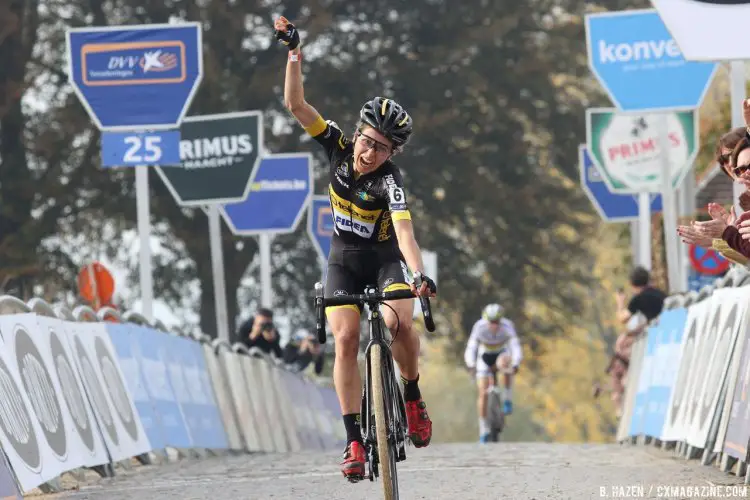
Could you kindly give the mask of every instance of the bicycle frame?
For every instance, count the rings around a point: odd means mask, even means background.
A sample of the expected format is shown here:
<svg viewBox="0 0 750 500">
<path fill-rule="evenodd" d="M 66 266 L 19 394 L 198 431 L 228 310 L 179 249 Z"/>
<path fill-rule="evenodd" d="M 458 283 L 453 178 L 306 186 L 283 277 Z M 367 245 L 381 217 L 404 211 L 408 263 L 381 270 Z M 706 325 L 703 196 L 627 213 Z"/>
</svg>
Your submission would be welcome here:
<svg viewBox="0 0 750 500">
<path fill-rule="evenodd" d="M 389 420 L 389 440 L 395 440 L 398 452 L 397 462 L 405 460 L 405 444 L 407 432 L 406 414 L 403 396 L 395 373 L 390 345 L 386 338 L 385 333 L 387 329 L 385 325 L 377 302 L 367 303 L 369 332 L 370 339 L 365 349 L 365 371 L 361 411 L 361 431 L 371 463 L 376 469 L 370 471 L 370 479 L 374 481 L 373 474 L 377 477 L 377 465 L 378 461 L 372 400 L 371 360 L 370 351 L 372 346 L 376 343 L 380 345 L 384 356 L 383 372 L 391 406 L 389 410 L 392 416 Z"/>
</svg>

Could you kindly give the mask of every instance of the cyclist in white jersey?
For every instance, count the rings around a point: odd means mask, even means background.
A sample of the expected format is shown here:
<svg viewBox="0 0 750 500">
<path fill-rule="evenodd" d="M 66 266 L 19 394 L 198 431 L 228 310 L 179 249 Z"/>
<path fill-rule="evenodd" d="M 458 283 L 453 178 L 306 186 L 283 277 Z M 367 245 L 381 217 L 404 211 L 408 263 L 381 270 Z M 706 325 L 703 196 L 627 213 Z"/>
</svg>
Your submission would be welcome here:
<svg viewBox="0 0 750 500">
<path fill-rule="evenodd" d="M 492 366 L 504 373 L 505 399 L 503 406 L 503 410 L 506 415 L 512 413 L 512 377 L 517 371 L 523 356 L 521 347 L 513 322 L 503 317 L 503 308 L 498 304 L 489 304 L 484 308 L 482 316 L 474 325 L 464 353 L 465 364 L 476 376 L 479 393 L 477 405 L 479 419 L 480 441 L 486 442 L 489 434 L 489 428 L 486 418 L 487 414 L 486 405 L 488 388 L 490 384 L 492 373 Z M 512 374 L 505 371 L 512 366 Z"/>
</svg>

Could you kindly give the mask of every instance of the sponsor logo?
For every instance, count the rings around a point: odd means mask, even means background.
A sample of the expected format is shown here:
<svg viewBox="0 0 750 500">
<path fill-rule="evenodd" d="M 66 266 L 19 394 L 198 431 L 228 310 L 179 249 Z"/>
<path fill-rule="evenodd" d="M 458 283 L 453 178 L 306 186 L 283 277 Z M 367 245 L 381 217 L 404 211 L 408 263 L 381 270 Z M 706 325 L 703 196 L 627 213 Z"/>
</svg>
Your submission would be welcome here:
<svg viewBox="0 0 750 500">
<path fill-rule="evenodd" d="M 383 284 L 383 288 L 387 287 L 388 286 L 394 282 L 394 279 L 392 278 L 388 278 Z"/>
<path fill-rule="evenodd" d="M 388 211 L 384 213 L 383 218 L 381 222 L 378 234 L 378 241 L 382 242 L 387 240 L 391 237 L 388 233 L 391 223 L 391 213 Z"/>
<path fill-rule="evenodd" d="M 338 296 L 343 296 L 348 295 L 348 292 L 344 290 L 339 290 L 341 289 L 334 291 L 333 296 L 337 297 Z"/>
<path fill-rule="evenodd" d="M 349 174 L 348 163 L 345 162 L 338 165 L 336 172 L 338 176 L 339 175 L 344 178 L 348 178 Z"/>
<path fill-rule="evenodd" d="M 183 82 L 186 78 L 186 47 L 179 39 L 170 41 L 103 43 L 84 44 L 81 48 L 81 69 L 83 82 L 87 86 L 142 85 L 172 84 Z"/>
<path fill-rule="evenodd" d="M 681 52 L 675 40 L 670 38 L 662 40 L 649 40 L 637 41 L 629 43 L 609 43 L 604 40 L 599 40 L 599 59 L 602 64 L 615 63 L 623 63 L 645 61 L 657 60 L 665 58 L 681 58 Z"/>
<path fill-rule="evenodd" d="M 253 182 L 251 186 L 251 191 L 302 191 L 307 190 L 307 182 L 303 179 L 290 179 L 286 180 L 264 180 L 257 182 Z"/>
<path fill-rule="evenodd" d="M 241 134 L 206 138 L 207 137 L 180 141 L 180 157 L 182 161 L 182 166 L 187 169 L 212 168 L 230 166 L 244 161 L 246 156 L 252 154 L 254 149 L 252 139 L 249 134 Z"/>
<path fill-rule="evenodd" d="M 365 191 L 361 190 L 356 193 L 356 197 L 357 196 L 364 201 L 373 201 L 376 199 L 372 196 L 370 195 Z"/>
<path fill-rule="evenodd" d="M 404 278 L 407 284 L 408 283 L 412 283 L 412 278 L 409 273 L 408 267 L 404 261 L 400 262 Z"/>
<path fill-rule="evenodd" d="M 336 169 L 334 173 L 336 180 L 342 185 L 348 189 L 350 188 L 349 184 L 343 179 L 349 177 L 348 164 L 345 162 L 339 165 Z"/>
<path fill-rule="evenodd" d="M 353 218 L 365 223 L 374 223 L 379 217 L 382 211 L 383 210 L 366 210 L 356 206 L 349 201 L 342 198 L 336 194 L 334 190 L 330 187 L 329 191 L 332 208 L 348 218 L 350 216 Z"/>
<path fill-rule="evenodd" d="M 343 230 L 358 233 L 362 236 L 368 238 L 371 234 L 371 229 L 365 225 L 356 221 L 345 218 L 338 214 L 336 214 L 335 219 L 336 226 Z"/>
</svg>

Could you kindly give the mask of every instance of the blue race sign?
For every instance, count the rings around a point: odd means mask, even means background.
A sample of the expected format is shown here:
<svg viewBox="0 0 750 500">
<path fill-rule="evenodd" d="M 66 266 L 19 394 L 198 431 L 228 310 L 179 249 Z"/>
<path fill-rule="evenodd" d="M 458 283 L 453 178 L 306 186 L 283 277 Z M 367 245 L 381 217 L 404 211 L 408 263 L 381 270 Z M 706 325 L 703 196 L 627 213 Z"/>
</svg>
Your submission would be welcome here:
<svg viewBox="0 0 750 500">
<path fill-rule="evenodd" d="M 249 193 L 245 201 L 220 206 L 222 215 L 234 235 L 253 235 L 263 233 L 290 233 L 294 231 L 312 194 L 312 159 L 309 153 L 268 155 L 264 157 L 254 174 Z"/>
<path fill-rule="evenodd" d="M 150 165 L 178 166 L 181 164 L 180 157 L 180 131 L 128 132 L 105 132 L 101 136 L 101 148 L 102 166 L 107 167 Z"/>
<path fill-rule="evenodd" d="M 308 232 L 317 251 L 322 260 L 327 260 L 330 251 L 331 241 L 334 230 L 334 224 L 330 202 L 328 195 L 314 195 L 311 202 L 308 213 L 308 222 L 307 226 Z"/>
<path fill-rule="evenodd" d="M 699 107 L 717 68 L 717 64 L 712 62 L 689 62 L 685 60 L 676 41 L 672 37 L 655 9 L 586 14 L 585 24 L 589 66 L 616 106 L 622 111 L 645 111 L 691 109 Z"/>
<path fill-rule="evenodd" d="M 67 30 L 67 47 L 69 62 L 69 79 L 81 101 L 100 130 L 110 131 L 132 129 L 173 129 L 178 127 L 202 78 L 201 26 L 197 23 L 184 23 L 173 25 L 151 25 L 78 28 Z"/>
<path fill-rule="evenodd" d="M 579 145 L 579 168 L 582 188 L 603 220 L 610 222 L 619 222 L 637 220 L 638 216 L 638 196 L 630 194 L 617 194 L 610 192 L 601 174 L 592 159 L 585 145 Z M 651 195 L 651 213 L 662 212 L 662 200 L 661 195 Z"/>
</svg>

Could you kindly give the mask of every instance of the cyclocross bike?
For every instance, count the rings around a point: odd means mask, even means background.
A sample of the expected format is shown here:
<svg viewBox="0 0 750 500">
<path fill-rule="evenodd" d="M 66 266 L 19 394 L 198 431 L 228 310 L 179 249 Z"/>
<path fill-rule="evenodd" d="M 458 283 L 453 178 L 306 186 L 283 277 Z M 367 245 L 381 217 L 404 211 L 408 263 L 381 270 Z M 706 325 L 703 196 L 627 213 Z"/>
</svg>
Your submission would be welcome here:
<svg viewBox="0 0 750 500">
<path fill-rule="evenodd" d="M 388 332 L 380 311 L 380 304 L 387 300 L 412 299 L 416 296 L 409 290 L 399 290 L 382 293 L 375 286 L 367 286 L 363 294 L 358 294 L 324 297 L 322 283 L 318 282 L 315 287 L 316 330 L 320 344 L 326 343 L 325 320 L 325 307 L 340 305 L 366 305 L 370 339 L 365 349 L 366 364 L 361 407 L 361 428 L 367 460 L 368 476 L 371 482 L 382 473 L 382 477 L 385 500 L 395 500 L 399 499 L 396 463 L 406 459 L 405 449 L 408 433 L 405 406 L 399 382 L 396 376 L 389 342 L 386 336 Z M 426 328 L 432 333 L 435 329 L 429 299 L 425 297 L 419 297 Z M 414 281 L 417 288 L 421 287 L 422 275 L 415 272 Z"/>
<path fill-rule="evenodd" d="M 487 401 L 487 421 L 490 429 L 489 438 L 489 442 L 499 442 L 499 437 L 504 428 L 505 420 L 505 414 L 503 408 L 503 398 L 505 390 L 497 384 L 497 373 L 510 374 L 514 373 L 512 369 L 504 370 L 499 370 L 497 366 L 493 366 L 491 371 L 492 375 L 491 380 L 491 384 L 488 388 Z"/>
</svg>

